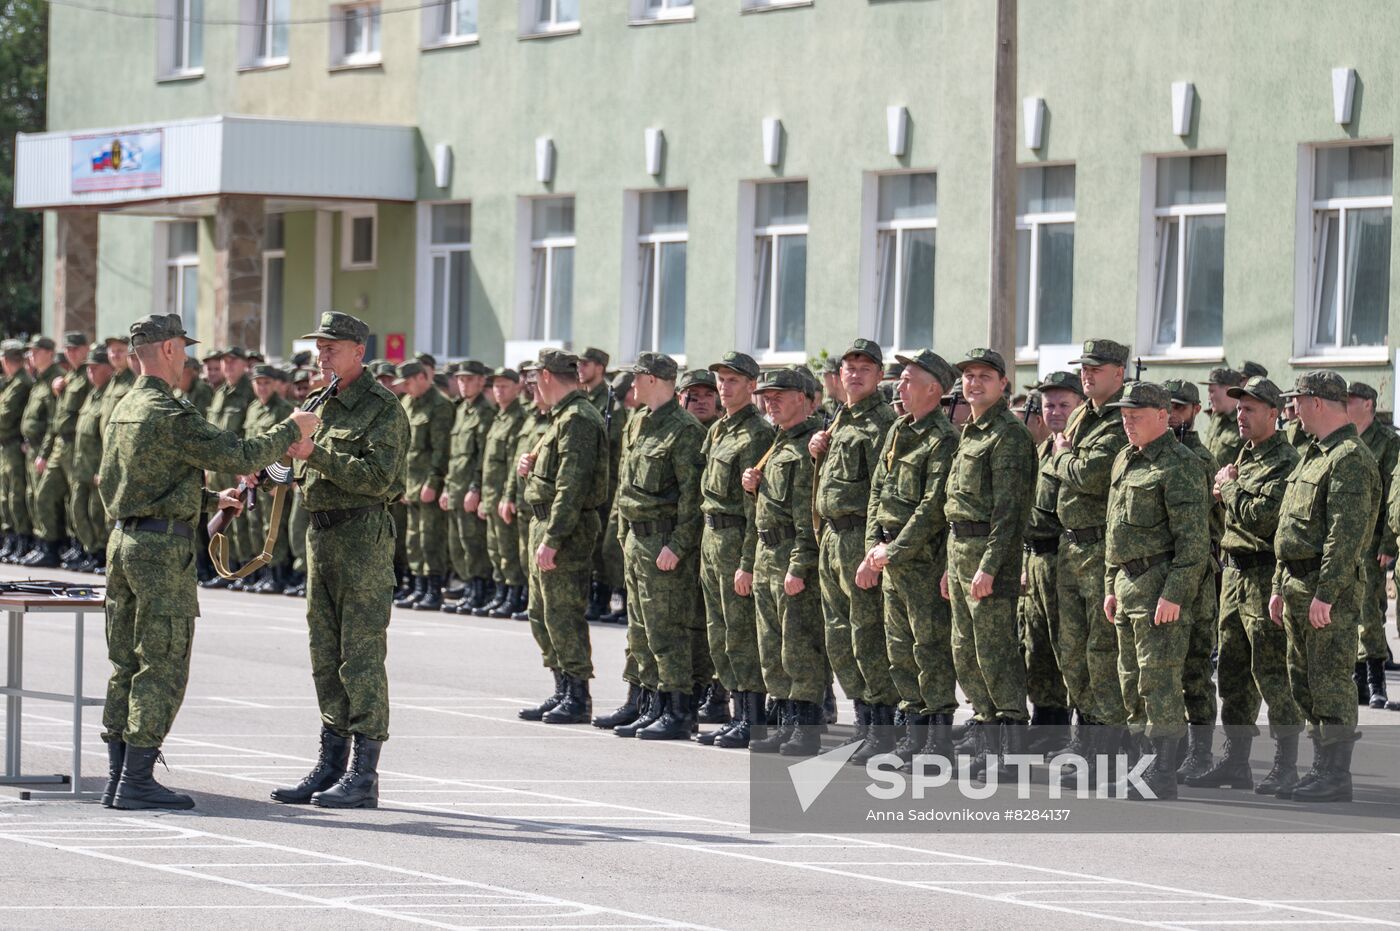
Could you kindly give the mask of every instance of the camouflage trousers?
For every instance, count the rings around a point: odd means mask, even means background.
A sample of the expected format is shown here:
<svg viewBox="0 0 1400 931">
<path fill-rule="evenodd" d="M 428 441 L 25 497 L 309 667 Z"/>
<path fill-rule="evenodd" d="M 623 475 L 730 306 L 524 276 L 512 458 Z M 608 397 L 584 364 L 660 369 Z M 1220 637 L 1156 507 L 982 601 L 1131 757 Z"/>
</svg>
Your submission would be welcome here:
<svg viewBox="0 0 1400 931">
<path fill-rule="evenodd" d="M 444 576 L 450 568 L 448 558 L 447 527 L 448 518 L 435 501 L 427 503 L 416 500 L 416 496 L 407 506 L 408 531 L 406 545 L 409 570 L 415 575 L 426 576 Z"/>
<path fill-rule="evenodd" d="M 1375 552 L 1363 555 L 1364 575 L 1364 588 L 1359 631 L 1357 661 L 1362 662 L 1369 659 L 1384 659 L 1387 655 L 1387 645 L 1385 623 L 1387 611 L 1386 578 L 1388 574 L 1378 563 Z"/>
<path fill-rule="evenodd" d="M 1036 554 L 1027 554 L 1024 564 L 1028 588 L 1022 600 L 1024 607 L 1022 638 L 1026 666 L 1028 698 L 1036 708 L 1068 708 L 1068 697 L 1058 657 L 1060 623 L 1056 577 L 1058 561 L 1058 553 Z"/>
<path fill-rule="evenodd" d="M 824 650 L 824 624 L 816 578 L 807 578 L 804 590 L 794 597 L 785 594 L 784 583 L 793 544 L 789 539 L 773 548 L 759 541 L 755 563 L 754 596 L 759 655 L 765 689 L 773 698 L 819 703 L 824 700 L 828 682 L 828 666 Z"/>
<path fill-rule="evenodd" d="M 291 494 L 289 512 L 287 520 L 287 542 L 293 571 L 303 574 L 306 570 L 307 536 L 309 529 L 309 513 L 305 509 L 300 488 L 295 488 Z"/>
<path fill-rule="evenodd" d="M 947 577 L 952 616 L 952 650 L 958 681 L 973 707 L 978 720 L 989 723 L 998 720 L 1022 723 L 1028 719 L 1026 708 L 1026 673 L 1016 629 L 1016 605 L 1019 588 L 1019 573 L 1015 564 L 1004 568 L 1001 576 L 996 579 L 991 595 L 975 601 L 968 592 L 986 547 L 986 537 L 961 538 L 949 537 Z"/>
<path fill-rule="evenodd" d="M 90 553 L 97 553 L 105 548 L 110 527 L 105 518 L 105 511 L 98 490 L 91 477 L 79 478 L 75 476 L 69 488 L 68 512 L 70 527 L 84 550 Z"/>
<path fill-rule="evenodd" d="M 499 583 L 509 586 L 524 586 L 526 578 L 519 555 L 520 547 L 517 530 L 518 522 L 505 523 L 493 507 L 485 524 L 486 530 L 486 548 L 489 561 L 496 579 Z"/>
<path fill-rule="evenodd" d="M 29 536 L 33 530 L 28 500 L 28 472 L 23 451 L 18 440 L 0 448 L 0 521 L 6 531 Z"/>
<path fill-rule="evenodd" d="M 1217 642 L 1221 575 L 1212 559 L 1189 607 L 1192 621 L 1190 638 L 1183 669 L 1183 696 L 1188 724 L 1212 725 L 1216 722 L 1218 707 L 1211 657 L 1217 646 Z"/>
<path fill-rule="evenodd" d="M 460 505 L 461 496 L 455 496 L 456 505 L 444 514 L 450 568 L 463 580 L 474 578 L 494 579 L 494 565 L 487 550 L 488 522 L 462 509 Z"/>
<path fill-rule="evenodd" d="M 1117 574 L 1114 594 L 1117 600 L 1116 620 L 1111 626 L 1100 610 L 1100 623 L 1117 629 L 1118 665 L 1127 725 L 1134 733 L 1144 733 L 1149 737 L 1178 737 L 1186 732 L 1186 714 L 1183 687 L 1183 669 L 1192 634 L 1191 604 L 1183 605 L 1177 621 L 1158 625 L 1153 622 L 1170 563 L 1161 563 L 1134 579 L 1121 569 Z"/>
<path fill-rule="evenodd" d="M 33 518 L 36 534 L 45 541 L 56 542 L 62 538 L 68 528 L 65 519 L 65 510 L 69 492 L 68 471 L 71 465 L 71 455 L 65 458 L 56 454 L 47 461 L 44 471 L 38 473 L 33 498 Z"/>
<path fill-rule="evenodd" d="M 855 582 L 857 570 L 866 554 L 864 524 L 844 531 L 827 528 L 821 533 L 819 555 L 819 575 L 828 659 L 837 679 L 848 697 L 861 699 L 870 704 L 897 705 L 901 697 L 891 676 L 884 615 L 884 601 L 880 586 L 862 590 Z"/>
<path fill-rule="evenodd" d="M 1249 727 L 1252 734 L 1259 733 L 1256 724 L 1262 701 L 1267 703 L 1269 727 L 1273 736 L 1297 732 L 1304 720 L 1290 689 L 1287 664 L 1287 634 L 1282 626 L 1274 624 L 1268 615 L 1268 602 L 1271 592 L 1273 566 L 1261 566 L 1242 571 L 1227 566 L 1223 571 L 1219 626 L 1219 648 L 1217 674 L 1222 725 Z"/>
<path fill-rule="evenodd" d="M 701 545 L 700 580 L 705 608 L 708 648 L 720 683 L 730 691 L 765 692 L 759 656 L 754 596 L 739 596 L 734 590 L 734 577 L 740 566 L 745 529 L 742 525 L 720 529 L 704 527 Z"/>
<path fill-rule="evenodd" d="M 593 580 L 605 585 L 612 589 L 623 589 L 625 585 L 624 570 L 624 557 L 619 535 L 618 518 L 612 515 L 612 498 L 599 510 L 599 518 L 602 528 L 593 553 Z"/>
<path fill-rule="evenodd" d="M 1083 545 L 1062 539 L 1056 582 L 1060 623 L 1058 659 L 1071 704 L 1098 723 L 1120 725 L 1126 723 L 1124 702 L 1118 668 L 1118 640 L 1113 625 L 1105 620 L 1102 608 L 1104 598 L 1105 554 L 1104 541 Z"/>
<path fill-rule="evenodd" d="M 193 552 L 187 540 L 170 534 L 115 530 L 109 535 L 106 581 L 106 638 L 113 671 L 108 683 L 103 714 L 105 742 L 121 741 L 135 747 L 152 748 L 162 745 L 182 704 L 188 679 L 193 635 L 198 608 Z"/>
<path fill-rule="evenodd" d="M 392 561 L 393 520 L 385 510 L 357 515 L 328 529 L 310 529 L 307 538 L 307 613 L 312 673 L 323 725 L 344 737 L 355 733 L 376 741 L 389 737 L 389 703 L 386 667 L 387 635 L 395 583 Z"/>
<path fill-rule="evenodd" d="M 940 542 L 935 553 L 920 553 L 901 563 L 887 565 L 882 574 L 881 590 L 884 598 L 886 643 L 890 673 L 900 698 L 900 706 L 907 712 L 918 714 L 952 714 L 958 707 L 956 692 L 957 679 L 952 646 L 952 612 L 950 603 L 941 597 L 938 585 L 946 564 L 945 542 Z"/>
<path fill-rule="evenodd" d="M 1361 599 L 1365 590 L 1364 570 L 1358 568 L 1355 583 L 1342 590 L 1332 605 L 1330 624 L 1315 629 L 1309 621 L 1309 609 L 1315 594 L 1318 572 L 1313 572 L 1301 578 L 1286 570 L 1283 574 L 1284 625 L 1287 636 L 1287 668 L 1292 694 L 1311 731 L 1324 744 L 1353 739 L 1357 721 L 1357 693 L 1352 677 L 1355 661 Z"/>
<path fill-rule="evenodd" d="M 663 534 L 641 535 L 630 529 L 622 548 L 624 556 L 624 577 L 629 601 L 628 650 L 637 667 L 638 680 L 644 687 L 665 692 L 689 692 L 694 685 L 709 679 L 697 680 L 693 651 L 709 652 L 699 611 L 700 595 L 698 586 L 699 553 L 687 554 L 672 571 L 664 572 L 657 568 L 656 561 L 668 538 Z"/>
<path fill-rule="evenodd" d="M 39 474 L 35 469 L 34 463 L 37 457 L 37 448 L 40 441 L 32 442 L 26 441 L 27 447 L 24 451 L 26 481 L 25 486 L 25 500 L 27 510 L 30 516 L 33 531 L 37 536 L 39 532 L 35 515 L 35 495 L 39 478 Z"/>
<path fill-rule="evenodd" d="M 592 550 L 597 537 L 599 521 L 596 509 L 581 512 L 573 533 L 562 541 L 555 557 L 556 569 L 544 572 L 532 558 L 530 573 L 531 600 L 529 614 L 537 638 L 546 638 L 550 648 L 542 651 L 547 662 L 553 656 L 559 672 L 584 681 L 592 678 L 591 643 L 585 614 L 592 566 Z M 547 521 L 533 520 L 530 529 L 531 553 L 538 549 L 546 535 Z"/>
<path fill-rule="evenodd" d="M 516 527 L 520 565 L 527 588 L 528 612 L 527 617 L 532 635 L 541 651 L 544 667 L 554 670 L 559 668 L 558 660 L 541 614 L 534 609 L 539 603 L 538 587 L 533 574 L 533 551 L 530 547 L 532 518 L 530 508 L 526 506 L 516 511 L 513 521 Z"/>
</svg>

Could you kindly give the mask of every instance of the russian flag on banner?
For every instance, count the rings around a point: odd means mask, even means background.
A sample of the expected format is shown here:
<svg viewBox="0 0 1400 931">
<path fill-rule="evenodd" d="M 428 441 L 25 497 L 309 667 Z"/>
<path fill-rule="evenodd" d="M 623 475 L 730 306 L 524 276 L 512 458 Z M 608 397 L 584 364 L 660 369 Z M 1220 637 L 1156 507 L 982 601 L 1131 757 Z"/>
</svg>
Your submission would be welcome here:
<svg viewBox="0 0 1400 931">
<path fill-rule="evenodd" d="M 96 153 L 92 156 L 92 170 L 95 172 L 112 169 L 112 155 L 110 147 L 104 147 L 100 152 Z"/>
</svg>

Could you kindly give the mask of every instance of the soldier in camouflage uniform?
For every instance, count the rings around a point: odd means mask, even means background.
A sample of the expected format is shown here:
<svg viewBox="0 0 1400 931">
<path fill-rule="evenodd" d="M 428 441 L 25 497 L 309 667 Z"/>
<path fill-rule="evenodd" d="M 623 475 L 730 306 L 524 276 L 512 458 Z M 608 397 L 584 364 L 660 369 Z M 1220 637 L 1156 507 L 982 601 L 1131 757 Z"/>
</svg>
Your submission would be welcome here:
<svg viewBox="0 0 1400 931">
<path fill-rule="evenodd" d="M 0 361 L 3 365 L 5 383 L 0 392 L 0 514 L 5 532 L 5 541 L 0 557 L 5 562 L 15 562 L 29 551 L 32 545 L 32 525 L 27 496 L 28 476 L 21 427 L 21 422 L 34 382 L 26 368 L 24 344 L 18 340 L 5 340 L 0 346 Z"/>
<path fill-rule="evenodd" d="M 298 413 L 263 436 L 248 441 L 211 425 L 186 402 L 173 398 L 188 342 L 178 315 L 151 315 L 131 325 L 132 344 L 141 357 L 143 375 L 112 414 L 99 474 L 99 486 L 106 513 L 115 523 L 108 542 L 107 605 L 107 644 L 113 668 L 103 712 L 104 734 L 109 753 L 109 781 L 103 802 L 119 809 L 192 808 L 194 800 L 156 784 L 151 771 L 181 703 L 187 682 L 195 618 L 199 612 L 190 540 L 203 511 L 218 506 L 238 507 L 235 496 L 205 490 L 202 469 L 231 474 L 255 472 L 285 454 L 289 446 L 315 428 L 315 415 Z"/>
<path fill-rule="evenodd" d="M 521 377 L 514 369 L 502 367 L 493 371 L 490 385 L 496 412 L 485 438 L 478 515 L 486 522 L 486 552 L 498 582 L 495 598 L 474 612 L 478 616 L 506 618 L 526 607 L 526 572 L 522 570 L 515 523 L 504 521 L 497 508 L 505 500 L 506 488 L 518 457 L 514 452 L 527 412 L 520 398 Z"/>
<path fill-rule="evenodd" d="M 831 356 L 824 359 L 821 371 L 824 399 L 821 404 L 821 410 L 824 422 L 829 425 L 845 405 L 845 389 L 841 382 L 841 359 Z"/>
<path fill-rule="evenodd" d="M 744 491 L 756 496 L 754 521 L 758 538 L 754 568 L 754 593 L 759 654 L 765 688 L 776 706 L 778 728 L 763 736 L 751 734 L 750 752 L 778 752 L 787 755 L 809 755 L 818 752 L 828 674 L 824 647 L 824 626 L 817 575 L 818 552 L 811 511 L 814 476 L 808 444 L 813 433 L 822 426 L 821 416 L 811 413 L 815 387 L 795 368 L 771 371 L 754 392 L 765 399 L 767 410 L 777 429 L 773 443 L 755 465 L 742 474 Z"/>
<path fill-rule="evenodd" d="M 868 550 L 866 521 L 877 458 L 895 414 L 879 389 L 884 364 L 881 347 L 872 340 L 856 339 L 841 358 L 841 378 L 847 403 L 830 424 L 813 436 L 808 446 L 815 463 L 813 522 L 817 527 L 819 553 L 818 572 L 825 625 L 827 655 L 842 689 L 854 702 L 857 738 L 865 741 L 856 764 L 892 748 L 896 723 L 902 728 L 905 718 L 895 719 L 900 696 L 891 677 L 881 590 L 874 586 L 863 588 L 856 584 L 857 571 Z"/>
<path fill-rule="evenodd" d="M 54 361 L 55 342 L 47 337 L 39 337 L 29 342 L 28 359 L 34 378 L 25 406 L 20 427 L 26 444 L 27 472 L 27 504 L 36 537 L 32 548 L 19 560 L 19 564 L 39 568 L 50 568 L 58 565 L 58 555 L 52 543 L 43 539 L 45 531 L 37 501 L 37 491 L 42 472 L 39 462 L 44 456 L 44 449 L 52 419 L 58 404 L 52 383 L 63 376 L 62 368 Z"/>
<path fill-rule="evenodd" d="M 312 528 L 308 533 L 307 614 L 312 671 L 321 713 L 320 754 L 315 768 L 296 786 L 274 790 L 272 800 L 334 808 L 378 807 L 377 767 L 383 742 L 388 738 L 389 702 L 385 661 L 394 579 L 392 561 L 393 528 L 387 505 L 405 493 L 409 421 L 399 401 L 362 365 L 368 325 L 351 315 L 332 311 L 321 314 L 317 330 L 300 338 L 316 340 L 320 369 L 328 382 L 332 375 L 340 377 L 339 391 L 319 408 L 324 419 L 314 436 L 292 447 Z"/>
<path fill-rule="evenodd" d="M 448 469 L 454 409 L 451 401 L 434 388 L 431 377 L 422 363 L 415 360 L 398 366 L 396 383 L 405 388 L 401 403 L 408 418 L 410 434 L 407 462 L 406 495 L 408 533 L 406 545 L 410 572 L 414 575 L 415 583 L 411 592 L 395 600 L 394 606 L 436 611 L 441 608 L 443 585 L 448 566 L 445 516 L 438 502 Z"/>
<path fill-rule="evenodd" d="M 1301 456 L 1311 442 L 1311 438 L 1303 428 L 1301 422 L 1297 419 L 1294 399 L 1290 397 L 1285 399 L 1285 405 L 1283 413 L 1284 424 L 1283 431 L 1285 439 L 1294 449 Z"/>
<path fill-rule="evenodd" d="M 62 561 L 63 567 L 71 569 L 78 554 L 64 545 L 63 538 L 73 536 L 71 522 L 66 519 L 66 508 L 70 487 L 69 477 L 78 412 L 92 387 L 85 376 L 84 364 L 90 350 L 85 335 L 77 331 L 64 334 L 64 353 L 70 370 L 63 378 L 45 440 L 35 461 L 36 471 L 40 473 L 35 495 L 34 519 L 36 531 L 41 537 L 39 548 L 43 555 L 32 556 L 21 565 L 50 567 L 49 554 Z"/>
<path fill-rule="evenodd" d="M 1261 701 L 1267 702 L 1269 729 L 1275 741 L 1274 768 L 1255 790 L 1259 794 L 1272 794 L 1282 786 L 1297 783 L 1296 762 L 1302 716 L 1289 688 L 1286 660 L 1287 638 L 1283 629 L 1268 618 L 1268 602 L 1274 569 L 1273 542 L 1287 479 L 1300 458 L 1276 427 L 1280 398 L 1278 388 L 1266 378 L 1257 375 L 1229 392 L 1237 402 L 1237 418 L 1245 444 L 1236 463 L 1220 469 L 1214 478 L 1213 495 L 1224 510 L 1222 597 L 1220 604 L 1218 681 L 1225 738 L 1225 755 L 1209 772 L 1184 780 L 1191 786 L 1249 788 L 1254 786 L 1249 758 Z"/>
<path fill-rule="evenodd" d="M 486 547 L 487 522 L 478 516 L 482 497 L 481 485 L 486 438 L 497 412 L 485 390 L 490 370 L 478 360 L 467 360 L 459 365 L 452 376 L 461 395 L 452 427 L 448 471 L 439 503 L 444 512 L 451 566 L 465 583 L 465 592 L 458 602 L 441 606 L 448 613 L 476 613 L 488 604 L 497 581 Z"/>
<path fill-rule="evenodd" d="M 951 759 L 951 721 L 957 705 L 950 604 L 937 593 L 935 583 L 947 569 L 947 524 L 944 512 L 949 474 L 958 439 L 940 404 L 947 388 L 959 378 L 957 371 L 935 352 L 925 349 L 913 355 L 896 357 L 904 366 L 897 388 L 905 411 L 890 427 L 874 460 L 864 535 L 865 555 L 854 577 L 860 589 L 881 592 L 889 668 L 908 730 L 893 748 L 907 763 L 917 753 L 941 754 Z M 877 753 L 890 751 L 889 720 L 880 720 L 851 760 L 859 765 Z"/>
<path fill-rule="evenodd" d="M 1228 390 L 1241 384 L 1245 379 L 1241 373 L 1227 367 L 1218 367 L 1211 370 L 1205 383 L 1211 408 L 1207 428 L 1202 439 L 1214 460 L 1215 469 L 1221 468 L 1235 462 L 1243 442 L 1239 435 L 1235 412 L 1236 402 L 1228 396 Z"/>
<path fill-rule="evenodd" d="M 306 597 L 306 547 L 309 528 L 309 515 L 304 506 L 304 497 L 299 485 L 294 485 L 286 491 L 289 498 L 289 511 L 287 519 L 287 539 L 290 564 L 288 572 L 288 583 L 283 590 L 283 594 L 295 597 Z M 293 376 L 293 391 L 298 405 L 305 401 L 310 392 L 312 373 L 305 369 L 298 369 Z"/>
<path fill-rule="evenodd" d="M 246 410 L 243 432 L 245 437 L 257 436 L 288 416 L 294 407 L 276 391 L 282 374 L 275 366 L 259 363 L 251 368 L 251 382 L 255 397 Z M 286 528 L 287 514 L 285 508 L 278 517 L 277 535 L 270 563 L 244 579 L 244 590 L 264 594 L 280 594 L 286 585 L 285 571 L 290 556 Z M 256 507 L 244 518 L 249 524 L 249 531 L 256 550 L 254 557 L 260 554 L 272 530 L 273 485 L 267 484 L 256 488 Z"/>
<path fill-rule="evenodd" d="M 677 385 L 681 406 L 690 413 L 708 430 L 722 415 L 719 402 L 718 386 L 715 374 L 707 369 L 691 369 L 686 372 Z"/>
<path fill-rule="evenodd" d="M 93 571 L 105 564 L 105 552 L 109 527 L 106 521 L 96 480 L 101 461 L 103 412 L 106 408 L 106 393 L 113 385 L 113 371 L 106 346 L 96 346 L 86 362 L 86 378 L 92 387 L 78 412 L 73 442 L 72 461 L 69 471 L 70 494 L 68 512 L 71 527 L 86 557 L 72 568 L 78 571 Z"/>
<path fill-rule="evenodd" d="M 1346 416 L 1347 385 L 1336 372 L 1312 371 L 1300 376 L 1292 392 L 1301 423 L 1314 438 L 1289 478 L 1280 511 L 1274 550 L 1277 561 L 1268 610 L 1274 622 L 1284 624 L 1288 639 L 1288 671 L 1292 692 L 1307 722 L 1314 749 L 1313 768 L 1294 786 L 1281 787 L 1275 794 L 1300 801 L 1351 800 L 1351 753 L 1356 737 L 1357 705 L 1351 680 L 1366 582 L 1363 562 L 1372 540 L 1379 503 L 1380 478 L 1377 463 Z"/>
<path fill-rule="evenodd" d="M 1004 395 L 1008 384 L 1005 362 L 997 351 L 978 347 L 956 365 L 962 373 L 963 395 L 971 411 L 952 464 L 944 514 L 951 528 L 947 565 L 940 588 L 952 604 L 952 647 L 957 677 L 977 716 L 976 752 L 971 772 L 975 778 L 987 768 L 987 753 L 1023 753 L 1026 749 L 1026 679 L 1016 626 L 1016 602 L 1019 594 L 1022 541 L 1034 493 L 1037 467 L 1034 443 L 1025 425 L 1009 409 Z"/>
<path fill-rule="evenodd" d="M 207 412 L 213 399 L 213 390 L 200 376 L 200 363 L 191 356 L 185 363 L 181 384 L 175 392 L 178 397 L 188 399 L 195 408 L 203 414 Z"/>
<path fill-rule="evenodd" d="M 1375 419 L 1377 392 L 1371 385 L 1357 381 L 1349 385 L 1348 414 L 1361 439 L 1377 461 L 1381 484 L 1381 510 L 1373 536 L 1367 547 L 1363 561 L 1366 583 L 1362 601 L 1358 656 L 1354 674 L 1359 704 L 1368 704 L 1373 708 L 1384 708 L 1387 700 L 1385 665 L 1387 650 L 1385 623 L 1387 611 L 1386 579 L 1394 565 L 1397 551 L 1396 535 L 1388 532 L 1384 502 L 1388 500 L 1395 471 L 1400 462 L 1400 438 L 1391 425 Z"/>
<path fill-rule="evenodd" d="M 1185 730 L 1186 710 L 1183 695 L 1183 665 L 1189 644 L 1192 600 L 1205 575 L 1209 553 L 1208 509 L 1210 497 L 1196 455 L 1182 445 L 1169 427 L 1170 393 L 1161 385 L 1135 381 L 1113 405 L 1121 411 L 1128 444 L 1118 455 L 1112 469 L 1107 514 L 1104 616 L 1117 626 L 1120 677 L 1129 727 L 1150 740 L 1156 756 L 1141 778 L 1157 799 L 1176 798 L 1179 741 Z M 1134 786 L 1129 791 L 1130 798 L 1148 798 Z M 1105 752 L 1113 742 L 1103 741 Z"/>
<path fill-rule="evenodd" d="M 621 531 L 610 521 L 615 520 L 613 502 L 616 491 L 625 417 L 621 416 L 621 404 L 606 379 L 606 370 L 610 360 L 609 354 L 598 348 L 588 347 L 579 358 L 579 376 L 581 387 L 590 402 L 603 418 L 609 441 L 609 474 L 608 497 L 599 515 L 602 529 L 593 554 L 593 573 L 585 615 L 588 620 L 596 620 L 607 614 L 611 597 L 618 591 L 625 591 L 623 574 L 624 556 L 618 546 Z"/>
<path fill-rule="evenodd" d="M 544 434 L 516 466 L 524 481 L 524 502 L 531 508 L 530 540 L 532 553 L 530 618 L 541 625 L 550 645 L 544 656 L 557 662 L 559 675 L 556 693 L 528 713 L 549 724 L 586 723 L 592 710 L 589 683 L 593 673 L 589 634 L 585 616 L 594 552 L 601 523 L 600 510 L 607 498 L 609 473 L 605 468 L 610 449 L 604 420 L 583 391 L 578 379 L 578 356 L 559 350 L 541 350 L 537 389 L 541 402 L 549 407 L 549 424 Z"/>
<path fill-rule="evenodd" d="M 128 342 L 125 337 L 109 336 L 102 341 L 113 370 L 111 382 L 104 393 L 104 401 L 101 414 L 105 433 L 105 424 L 116 405 L 135 384 L 136 374 L 132 367 Z M 188 396 L 202 416 L 207 410 L 209 401 L 212 397 L 212 391 L 204 384 L 205 391 L 192 394 L 182 392 L 180 396 Z M 186 372 L 192 365 L 196 375 L 196 382 L 203 383 L 198 379 L 199 363 L 192 357 L 187 357 Z"/>
<path fill-rule="evenodd" d="M 679 405 L 675 390 L 678 368 L 674 360 L 661 353 L 641 352 L 634 367 L 634 393 L 644 413 L 629 420 L 624 437 L 615 501 L 631 615 L 628 627 L 628 649 L 647 695 L 637 721 L 613 728 L 616 735 L 658 740 L 687 739 L 695 725 L 695 691 L 708 683 L 709 675 L 697 683 L 692 650 L 709 650 L 704 639 L 699 586 L 701 529 L 700 490 L 705 429 Z"/>
<path fill-rule="evenodd" d="M 236 346 L 218 354 L 217 363 L 224 379 L 215 392 L 206 414 L 210 423 L 224 431 L 242 435 L 246 412 L 254 397 L 248 372 L 247 352 Z M 226 534 L 229 545 L 229 559 L 235 565 L 242 565 L 254 556 L 251 529 L 247 521 L 235 520 L 229 524 Z M 226 473 L 216 473 L 206 477 L 209 487 L 224 487 L 236 485 L 238 476 Z M 201 583 L 202 587 L 242 589 L 242 581 L 230 581 L 216 575 Z"/>
</svg>

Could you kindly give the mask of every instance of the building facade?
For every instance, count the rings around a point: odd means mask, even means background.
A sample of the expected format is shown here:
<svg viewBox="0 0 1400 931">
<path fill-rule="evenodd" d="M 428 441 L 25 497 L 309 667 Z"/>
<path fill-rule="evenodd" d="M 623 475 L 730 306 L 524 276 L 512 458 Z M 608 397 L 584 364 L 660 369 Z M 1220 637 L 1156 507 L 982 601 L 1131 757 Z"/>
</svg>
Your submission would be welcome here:
<svg viewBox="0 0 1400 931">
<path fill-rule="evenodd" d="M 202 340 L 253 344 L 281 357 L 322 309 L 346 309 L 370 321 L 379 355 L 418 351 L 512 364 L 540 342 L 604 346 L 620 361 L 654 347 L 704 365 L 735 345 L 775 364 L 839 350 L 860 334 L 892 350 L 931 345 L 950 357 L 988 339 L 994 7 L 984 0 L 453 0 L 432 4 L 303 0 L 131 0 L 128 16 L 55 5 L 51 11 L 50 132 L 20 139 L 16 205 L 46 211 L 46 324 L 114 332 L 153 308 L 181 311 Z M 1258 360 L 1283 384 L 1304 368 L 1337 364 L 1392 397 L 1392 139 L 1400 120 L 1400 80 L 1391 51 L 1400 32 L 1400 7 L 1389 0 L 1352 0 L 1343 16 L 1327 0 L 1191 0 L 1129 5 L 1113 0 L 1021 0 L 1019 30 L 1018 365 L 1023 379 L 1066 358 L 1065 347 L 1094 334 L 1131 343 L 1152 378 L 1199 374 L 1220 361 Z"/>
</svg>

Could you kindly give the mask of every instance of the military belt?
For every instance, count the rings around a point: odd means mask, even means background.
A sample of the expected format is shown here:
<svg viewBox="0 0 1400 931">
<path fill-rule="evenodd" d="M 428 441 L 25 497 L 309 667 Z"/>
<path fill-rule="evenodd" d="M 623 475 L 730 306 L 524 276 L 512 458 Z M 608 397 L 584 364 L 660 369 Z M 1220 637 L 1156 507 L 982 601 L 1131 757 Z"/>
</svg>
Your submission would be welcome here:
<svg viewBox="0 0 1400 931">
<path fill-rule="evenodd" d="M 949 523 L 953 533 L 956 538 L 985 537 L 990 536 L 992 525 L 988 522 L 965 522 L 956 521 Z"/>
<path fill-rule="evenodd" d="M 670 518 L 654 521 L 627 522 L 628 529 L 637 536 L 650 536 L 668 534 L 676 528 L 676 521 Z"/>
<path fill-rule="evenodd" d="M 866 523 L 866 517 L 862 515 L 848 515 L 848 516 L 829 519 L 824 522 L 828 527 L 837 532 L 843 532 L 854 529 L 860 529 L 865 527 Z"/>
<path fill-rule="evenodd" d="M 1322 557 L 1314 557 L 1309 559 L 1293 560 L 1282 560 L 1285 567 L 1291 574 L 1297 577 L 1302 577 L 1312 572 L 1321 570 L 1322 564 Z"/>
<path fill-rule="evenodd" d="M 539 520 L 544 520 L 548 518 L 551 510 L 551 505 L 547 504 L 533 504 L 531 509 L 534 519 Z"/>
<path fill-rule="evenodd" d="M 1274 568 L 1276 561 L 1274 554 L 1266 551 L 1234 553 L 1226 551 L 1223 557 L 1225 565 L 1238 571 L 1246 571 L 1263 567 Z"/>
<path fill-rule="evenodd" d="M 1047 539 L 1027 540 L 1023 540 L 1023 549 L 1027 554 L 1044 555 L 1053 554 L 1058 552 L 1060 542 L 1058 537 L 1052 537 Z"/>
<path fill-rule="evenodd" d="M 785 541 L 796 537 L 796 530 L 790 526 L 783 526 L 769 530 L 759 529 L 757 533 L 760 540 L 769 547 L 775 547 Z"/>
<path fill-rule="evenodd" d="M 1105 526 L 1074 529 L 1066 528 L 1063 533 L 1070 542 L 1079 545 L 1089 545 L 1103 540 L 1105 535 Z"/>
<path fill-rule="evenodd" d="M 900 528 L 890 528 L 877 526 L 875 534 L 880 543 L 888 544 L 894 542 L 898 535 Z"/>
<path fill-rule="evenodd" d="M 1125 572 L 1131 579 L 1136 579 L 1154 567 L 1171 560 L 1175 557 L 1175 553 L 1170 551 L 1139 559 L 1129 560 L 1120 564 L 1118 568 Z"/>
<path fill-rule="evenodd" d="M 345 522 L 354 517 L 367 513 L 381 511 L 385 508 L 383 504 L 354 508 L 338 509 L 308 513 L 310 526 L 318 530 L 326 530 Z"/>
<path fill-rule="evenodd" d="M 744 526 L 746 522 L 745 517 L 725 514 L 706 514 L 704 518 L 705 526 L 711 529 L 720 530 Z"/>
<path fill-rule="evenodd" d="M 114 528 L 127 532 L 140 531 L 171 535 L 185 539 L 192 539 L 194 535 L 193 527 L 189 524 L 181 521 L 150 518 L 128 518 L 114 521 Z"/>
</svg>

